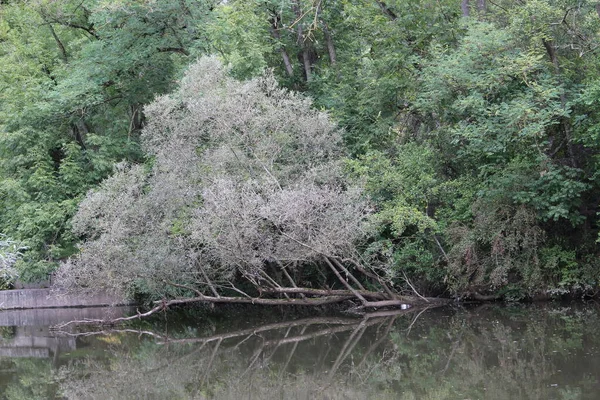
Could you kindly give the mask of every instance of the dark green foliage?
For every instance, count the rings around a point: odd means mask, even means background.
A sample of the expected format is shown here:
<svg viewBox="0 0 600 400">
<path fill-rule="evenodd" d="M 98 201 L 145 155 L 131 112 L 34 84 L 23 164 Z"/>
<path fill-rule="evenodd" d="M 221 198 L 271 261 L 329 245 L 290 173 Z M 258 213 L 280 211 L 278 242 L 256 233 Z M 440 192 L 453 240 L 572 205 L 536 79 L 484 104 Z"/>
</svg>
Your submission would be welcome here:
<svg viewBox="0 0 600 400">
<path fill-rule="evenodd" d="M 534 46 L 515 33 L 511 28 L 472 20 L 454 52 L 442 47 L 435 48 L 422 76 L 423 88 L 415 104 L 415 110 L 435 122 L 435 127 L 427 135 L 435 135 L 434 146 L 443 146 L 437 154 L 449 157 L 440 161 L 451 170 L 452 176 L 470 176 L 478 182 L 479 189 L 473 207 L 472 223 L 450 224 L 449 274 L 457 279 L 455 291 L 496 290 L 509 284 L 526 294 L 566 286 L 583 284 L 578 273 L 573 274 L 573 263 L 561 264 L 560 270 L 570 277 L 558 280 L 546 274 L 553 268 L 544 269 L 544 264 L 553 261 L 538 256 L 544 249 L 544 244 L 558 246 L 554 241 L 570 231 L 563 229 L 565 222 L 574 227 L 580 226 L 587 220 L 582 211 L 582 201 L 593 187 L 587 171 L 589 155 L 575 147 L 569 110 L 556 68 L 555 53 L 544 54 L 544 46 Z M 562 241 L 560 246 L 577 244 Z"/>
<path fill-rule="evenodd" d="M 543 278 L 540 272 L 539 250 L 544 241 L 544 232 L 537 226 L 535 213 L 523 206 L 516 207 L 479 200 L 473 206 L 474 219 L 471 227 L 455 223 L 448 231 L 452 247 L 450 252 L 448 269 L 451 277 L 451 286 L 457 292 L 463 292 L 483 290 L 496 290 L 508 284 L 519 284 L 524 289 L 533 292 L 543 284 Z"/>
<path fill-rule="evenodd" d="M 449 193 L 446 186 L 439 183 L 437 171 L 438 167 L 431 148 L 413 143 L 399 146 L 387 153 L 373 151 L 355 160 L 348 160 L 347 165 L 350 175 L 364 186 L 365 190 L 376 206 L 377 213 L 373 215 L 371 223 L 377 227 L 375 241 L 365 252 L 370 259 L 390 259 L 395 278 L 403 279 L 405 274 L 418 281 L 421 287 L 438 287 L 444 273 L 438 264 L 437 257 L 439 250 L 436 245 L 437 235 L 441 231 L 435 216 L 436 208 L 440 207 Z"/>
</svg>

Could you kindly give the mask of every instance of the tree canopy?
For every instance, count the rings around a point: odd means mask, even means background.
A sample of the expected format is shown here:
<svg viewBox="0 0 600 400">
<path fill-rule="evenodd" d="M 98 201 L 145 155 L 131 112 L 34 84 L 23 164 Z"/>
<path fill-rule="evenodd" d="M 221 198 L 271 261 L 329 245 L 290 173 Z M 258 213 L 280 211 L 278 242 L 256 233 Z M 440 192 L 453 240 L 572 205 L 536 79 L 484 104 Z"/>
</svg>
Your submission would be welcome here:
<svg viewBox="0 0 600 400">
<path fill-rule="evenodd" d="M 308 1 L 182 1 L 38 0 L 0 3 L 0 231 L 28 248 L 16 265 L 23 280 L 43 278 L 61 262 L 83 250 L 77 260 L 66 262 L 74 281 L 104 285 L 157 295 L 167 293 L 163 281 L 184 285 L 207 281 L 197 266 L 203 264 L 212 283 L 222 285 L 250 270 L 246 278 L 277 263 L 299 270 L 307 287 L 338 282 L 322 255 L 338 261 L 351 274 L 366 266 L 391 289 L 439 295 L 520 299 L 539 295 L 594 294 L 600 281 L 598 216 L 600 200 L 598 126 L 600 13 L 596 2 L 567 0 L 501 1 L 397 0 Z M 360 273 L 359 284 L 368 286 L 378 280 Z M 125 265 L 131 266 L 131 274 L 115 273 Z M 214 55 L 196 64 L 194 60 L 205 53 Z"/>
<path fill-rule="evenodd" d="M 119 171 L 86 196 L 73 221 L 74 233 L 86 238 L 79 257 L 64 265 L 57 278 L 61 284 L 131 292 L 140 289 L 163 297 L 175 288 L 207 288 L 217 294 L 219 287 L 230 285 L 242 278 L 258 287 L 281 288 L 283 284 L 271 275 L 289 274 L 287 284 L 296 287 L 295 281 L 308 279 L 306 272 L 313 265 L 339 263 L 336 259 L 358 257 L 356 245 L 365 234 L 365 222 L 369 209 L 359 190 L 349 185 L 342 172 L 339 130 L 324 113 L 312 109 L 310 100 L 281 88 L 271 75 L 241 83 L 227 76 L 227 71 L 216 58 L 203 58 L 190 67 L 177 91 L 156 100 L 145 109 L 148 120 L 142 135 L 143 148 L 152 159 L 151 168 L 120 164 Z"/>
<path fill-rule="evenodd" d="M 139 149 L 139 133 L 144 121 L 142 105 L 149 102 L 157 95 L 171 90 L 178 73 L 187 63 L 191 55 L 202 51 L 203 38 L 199 28 L 210 6 L 209 2 L 185 1 L 172 2 L 39 0 L 28 2 L 3 2 L 0 7 L 0 231 L 26 244 L 30 249 L 18 267 L 23 279 L 43 279 L 63 259 L 74 252 L 76 239 L 70 232 L 70 220 L 85 192 L 110 174 L 114 163 L 124 160 L 141 161 L 142 155 Z"/>
</svg>

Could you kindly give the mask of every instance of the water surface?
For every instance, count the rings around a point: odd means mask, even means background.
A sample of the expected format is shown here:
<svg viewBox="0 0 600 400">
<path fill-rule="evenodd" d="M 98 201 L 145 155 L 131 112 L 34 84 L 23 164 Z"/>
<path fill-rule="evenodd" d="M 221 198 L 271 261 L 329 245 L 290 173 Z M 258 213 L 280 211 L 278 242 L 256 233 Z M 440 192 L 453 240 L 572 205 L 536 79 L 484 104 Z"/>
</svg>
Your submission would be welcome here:
<svg viewBox="0 0 600 400">
<path fill-rule="evenodd" d="M 227 315 L 186 312 L 164 314 L 153 320 L 103 331 L 85 331 L 66 328 L 61 331 L 38 325 L 30 318 L 16 326 L 0 327 L 0 398 L 13 399 L 304 399 L 597 399 L 600 392 L 600 308 L 594 304 L 537 305 L 458 307 L 402 311 L 398 313 L 382 312 L 360 318 L 344 316 L 308 318 L 293 317 L 280 310 L 257 311 L 247 308 Z"/>
</svg>

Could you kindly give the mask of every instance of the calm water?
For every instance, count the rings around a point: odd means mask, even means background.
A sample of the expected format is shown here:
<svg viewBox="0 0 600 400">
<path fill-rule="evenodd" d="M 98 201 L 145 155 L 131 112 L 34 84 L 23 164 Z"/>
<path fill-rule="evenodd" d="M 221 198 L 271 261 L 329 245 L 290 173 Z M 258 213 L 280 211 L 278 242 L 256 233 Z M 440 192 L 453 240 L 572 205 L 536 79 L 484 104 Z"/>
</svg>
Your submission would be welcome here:
<svg viewBox="0 0 600 400">
<path fill-rule="evenodd" d="M 596 305 L 568 305 L 486 306 L 406 311 L 396 315 L 379 314 L 364 318 L 339 317 L 290 319 L 280 311 L 270 310 L 271 316 L 252 316 L 248 310 L 224 316 L 192 317 L 190 313 L 174 313 L 151 321 L 104 332 L 55 331 L 36 322 L 55 323 L 69 318 L 67 314 L 7 316 L 0 313 L 0 320 L 20 325 L 0 327 L 0 398 L 7 399 L 326 399 L 600 399 L 600 308 Z"/>
</svg>

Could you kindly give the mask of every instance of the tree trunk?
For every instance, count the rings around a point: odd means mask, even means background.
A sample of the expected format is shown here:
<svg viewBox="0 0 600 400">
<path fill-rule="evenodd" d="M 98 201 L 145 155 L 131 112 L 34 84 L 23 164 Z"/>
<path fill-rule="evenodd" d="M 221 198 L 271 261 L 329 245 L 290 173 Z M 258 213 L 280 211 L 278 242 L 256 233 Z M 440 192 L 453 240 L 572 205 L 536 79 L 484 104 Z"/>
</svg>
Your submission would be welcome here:
<svg viewBox="0 0 600 400">
<path fill-rule="evenodd" d="M 323 27 L 323 31 L 326 41 L 328 52 L 330 63 L 331 65 L 335 67 L 337 62 L 336 56 L 336 52 L 334 44 L 333 39 L 327 25 L 324 21 L 321 21 Z"/>
<path fill-rule="evenodd" d="M 486 12 L 487 7 L 486 2 L 486 0 L 478 0 L 477 7 L 478 12 L 482 14 Z"/>
<path fill-rule="evenodd" d="M 463 17 L 467 17 L 470 15 L 470 11 L 469 0 L 462 0 L 461 4 L 461 8 Z"/>
<path fill-rule="evenodd" d="M 290 60 L 290 58 L 282 43 L 280 44 L 279 50 L 282 56 L 283 61 L 286 72 L 289 77 L 293 77 L 293 66 Z M 271 20 L 271 32 L 273 37 L 280 43 L 281 43 L 281 37 L 279 31 L 279 23 L 280 19 L 279 15 L 274 15 Z"/>
<path fill-rule="evenodd" d="M 59 49 L 61 56 L 61 58 L 66 65 L 68 62 L 68 58 L 66 50 L 63 44 L 57 35 L 52 25 L 53 24 L 48 23 L 48 26 L 51 33 Z"/>
<path fill-rule="evenodd" d="M 571 166 L 577 168 L 578 165 L 572 141 L 572 129 L 570 121 L 567 117 L 561 117 L 561 124 L 565 137 L 569 159 Z M 541 40 L 554 67 L 556 76 L 560 80 L 561 71 L 560 64 L 556 51 L 552 43 L 544 39 Z M 561 89 L 560 96 L 561 106 L 565 111 L 566 107 L 566 95 L 564 89 Z"/>
<path fill-rule="evenodd" d="M 306 82 L 310 82 L 312 79 L 312 68 L 309 48 L 303 44 L 303 48 L 302 55 L 304 69 Z"/>
<path fill-rule="evenodd" d="M 305 74 L 305 78 L 306 82 L 310 82 L 312 77 L 312 68 L 309 47 L 308 49 L 307 43 L 307 39 L 304 34 L 301 20 L 303 17 L 301 8 L 298 0 L 293 1 L 293 9 L 297 19 L 296 21 L 297 33 L 297 44 L 301 46 L 302 52 L 301 56 Z"/>
<path fill-rule="evenodd" d="M 129 136 L 134 132 L 140 132 L 143 127 L 144 119 L 143 110 L 141 104 L 131 104 L 129 107 L 129 111 L 131 116 L 130 119 Z"/>
<path fill-rule="evenodd" d="M 71 126 L 71 131 L 76 141 L 83 150 L 87 150 L 83 137 L 81 130 L 82 131 L 83 129 L 83 134 L 87 134 L 87 126 L 82 122 L 78 122 L 76 123 L 72 123 Z"/>
<path fill-rule="evenodd" d="M 395 20 L 397 19 L 397 15 L 389 8 L 385 2 L 381 1 L 376 1 L 380 8 L 386 16 L 388 16 L 391 20 Z"/>
<path fill-rule="evenodd" d="M 465 17 L 469 17 L 470 15 L 470 0 L 462 0 L 461 3 L 462 16 Z M 479 14 L 483 14 L 485 13 L 487 9 L 487 5 L 486 0 L 477 0 L 476 7 L 476 9 Z"/>
</svg>

